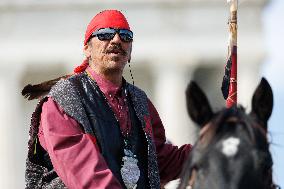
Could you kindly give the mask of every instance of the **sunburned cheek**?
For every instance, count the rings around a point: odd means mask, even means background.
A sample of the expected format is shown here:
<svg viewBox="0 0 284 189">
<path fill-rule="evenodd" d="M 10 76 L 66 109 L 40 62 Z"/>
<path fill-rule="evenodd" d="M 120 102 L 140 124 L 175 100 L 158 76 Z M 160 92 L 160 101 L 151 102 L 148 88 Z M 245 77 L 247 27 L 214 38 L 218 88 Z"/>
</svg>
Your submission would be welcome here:
<svg viewBox="0 0 284 189">
<path fill-rule="evenodd" d="M 222 147 L 221 151 L 224 155 L 228 157 L 232 157 L 236 155 L 237 154 L 240 142 L 240 139 L 235 137 L 230 137 L 228 138 L 223 140 L 222 143 Z"/>
</svg>

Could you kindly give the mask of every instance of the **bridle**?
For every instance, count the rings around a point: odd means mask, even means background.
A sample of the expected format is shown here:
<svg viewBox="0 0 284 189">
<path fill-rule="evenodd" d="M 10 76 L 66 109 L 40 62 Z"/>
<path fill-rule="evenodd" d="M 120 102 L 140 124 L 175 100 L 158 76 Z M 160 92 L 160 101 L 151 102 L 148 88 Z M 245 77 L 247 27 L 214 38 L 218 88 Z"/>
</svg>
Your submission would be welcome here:
<svg viewBox="0 0 284 189">
<path fill-rule="evenodd" d="M 195 146 L 201 146 L 206 148 L 206 147 L 214 136 L 217 126 L 210 122 L 204 126 L 200 129 L 198 140 Z M 281 187 L 280 186 L 273 183 L 272 176 L 272 160 L 271 158 L 268 162 L 264 161 L 268 164 L 265 165 L 269 168 L 265 170 L 264 176 L 267 180 L 267 189 L 281 189 Z M 191 170 L 189 170 L 189 174 L 188 187 L 189 185 L 192 189 L 194 187 L 195 179 L 196 181 L 197 172 L 197 168 L 193 166 L 194 167 L 187 167 Z M 259 132 L 266 137 L 267 137 L 267 132 L 264 128 L 257 124 L 252 124 L 252 126 L 254 129 L 258 129 Z M 230 118 L 225 121 L 227 122 L 238 122 L 238 118 L 236 117 L 230 117 Z M 255 142 L 257 141 L 252 141 Z"/>
</svg>

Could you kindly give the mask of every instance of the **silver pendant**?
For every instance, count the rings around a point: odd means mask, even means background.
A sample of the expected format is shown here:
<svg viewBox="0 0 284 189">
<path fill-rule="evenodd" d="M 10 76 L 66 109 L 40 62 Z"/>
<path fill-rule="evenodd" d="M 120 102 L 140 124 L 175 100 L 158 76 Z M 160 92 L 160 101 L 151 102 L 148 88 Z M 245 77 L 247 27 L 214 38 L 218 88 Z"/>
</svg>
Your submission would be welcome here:
<svg viewBox="0 0 284 189">
<path fill-rule="evenodd" d="M 138 165 L 137 166 L 138 161 L 135 156 L 130 150 L 124 149 L 124 157 L 122 158 L 123 164 L 121 170 L 121 175 L 124 183 L 127 189 L 134 189 L 137 187 L 137 183 L 139 179 L 140 175 L 140 171 Z"/>
</svg>

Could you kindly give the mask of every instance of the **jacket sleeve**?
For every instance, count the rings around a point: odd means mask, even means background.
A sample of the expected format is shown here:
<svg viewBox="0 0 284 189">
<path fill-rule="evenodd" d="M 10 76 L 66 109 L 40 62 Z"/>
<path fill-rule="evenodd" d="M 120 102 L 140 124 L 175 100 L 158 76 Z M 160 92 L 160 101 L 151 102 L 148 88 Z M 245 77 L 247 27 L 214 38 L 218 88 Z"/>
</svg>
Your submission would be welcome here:
<svg viewBox="0 0 284 189">
<path fill-rule="evenodd" d="M 47 150 L 55 170 L 66 186 L 71 189 L 99 189 L 103 188 L 114 189 L 122 188 L 118 180 L 116 179 L 107 165 L 97 146 L 95 137 L 84 133 L 77 121 L 66 115 L 62 109 L 50 98 L 43 104 L 41 116 L 40 130 L 42 131 L 42 136 L 39 136 L 41 145 Z"/>
<path fill-rule="evenodd" d="M 148 103 L 152 125 L 154 139 L 157 153 L 158 163 L 161 182 L 163 184 L 178 178 L 182 170 L 183 164 L 192 148 L 192 145 L 188 144 L 183 145 L 179 149 L 177 146 L 167 143 L 166 142 L 165 130 L 157 111 L 154 106 L 150 100 L 148 100 Z"/>
</svg>

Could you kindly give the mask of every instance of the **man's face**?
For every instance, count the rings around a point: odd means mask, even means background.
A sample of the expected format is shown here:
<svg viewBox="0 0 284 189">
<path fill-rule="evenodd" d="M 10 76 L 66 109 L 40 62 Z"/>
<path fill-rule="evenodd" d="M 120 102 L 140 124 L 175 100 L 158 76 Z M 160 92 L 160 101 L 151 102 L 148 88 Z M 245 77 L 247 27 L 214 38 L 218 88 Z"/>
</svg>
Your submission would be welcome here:
<svg viewBox="0 0 284 189">
<path fill-rule="evenodd" d="M 99 40 L 98 37 L 93 37 L 89 42 L 84 48 L 85 55 L 90 58 L 91 58 L 89 64 L 96 70 L 102 73 L 107 72 L 116 72 L 118 71 L 122 73 L 125 65 L 130 58 L 131 56 L 132 42 L 125 42 L 120 39 L 119 34 L 116 33 L 112 40 Z"/>
</svg>

